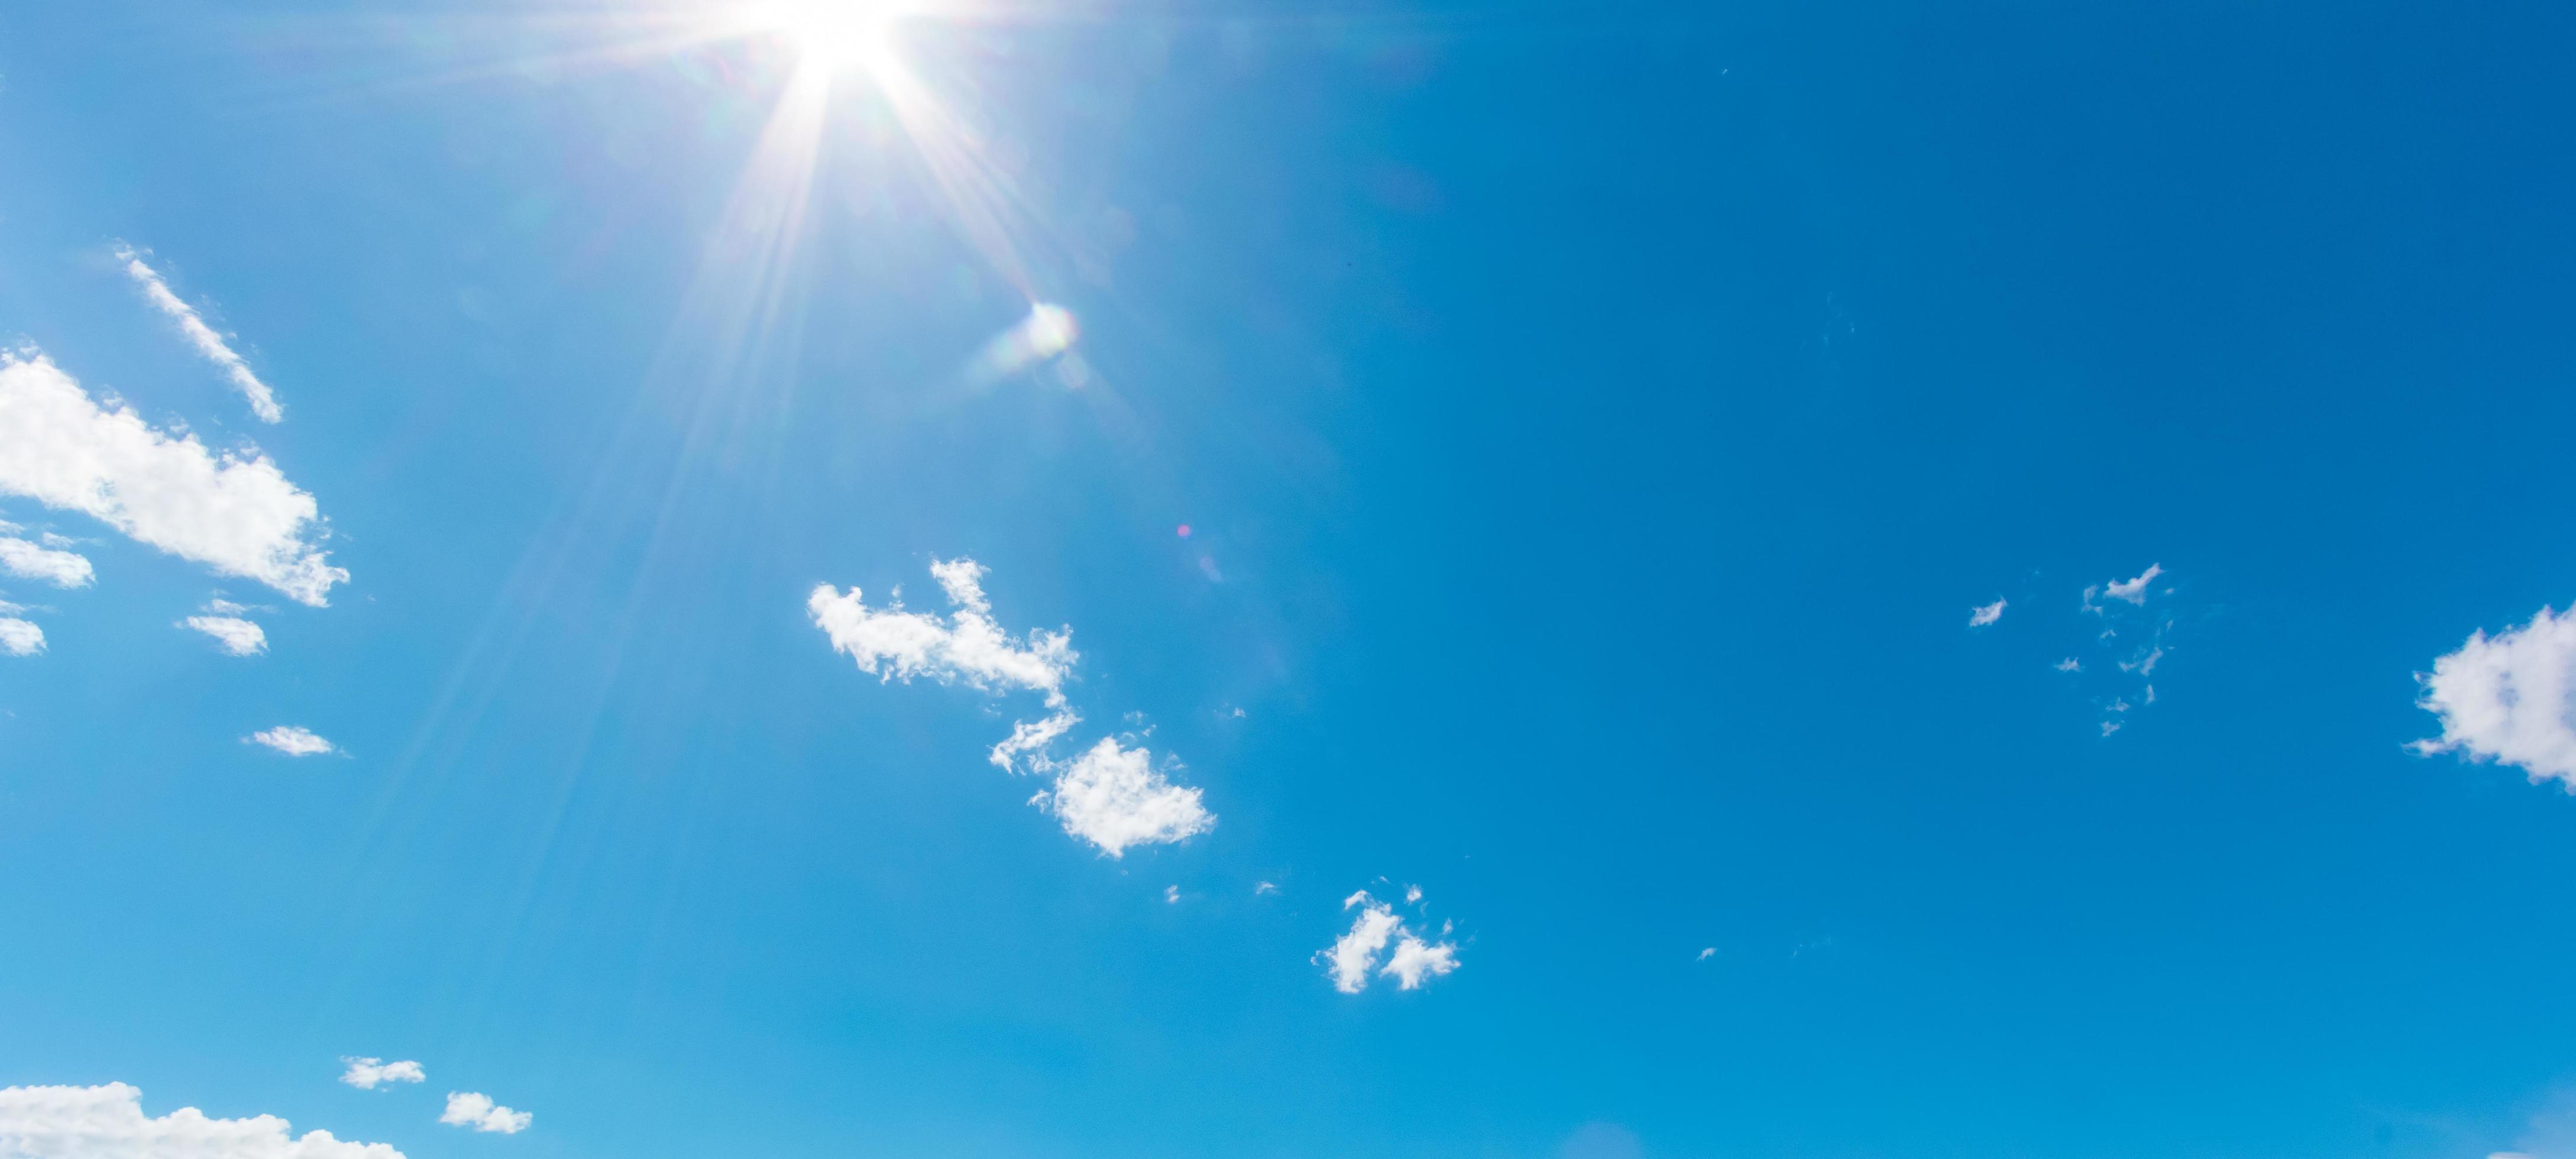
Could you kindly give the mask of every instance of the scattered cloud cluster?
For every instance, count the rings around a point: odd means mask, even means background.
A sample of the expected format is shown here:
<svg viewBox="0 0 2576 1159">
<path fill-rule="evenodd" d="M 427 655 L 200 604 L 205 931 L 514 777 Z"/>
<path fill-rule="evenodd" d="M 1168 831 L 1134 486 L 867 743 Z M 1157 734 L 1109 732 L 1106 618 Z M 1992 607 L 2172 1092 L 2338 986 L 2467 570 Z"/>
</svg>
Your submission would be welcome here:
<svg viewBox="0 0 2576 1159">
<path fill-rule="evenodd" d="M 449 1092 L 438 1121 L 444 1124 L 465 1127 L 480 1133 L 515 1134 L 527 1129 L 533 1123 L 533 1114 L 497 1104 L 491 1097 L 478 1092 Z M 375 1057 L 344 1056 L 341 1060 L 346 1069 L 338 1081 L 361 1090 L 389 1089 L 392 1084 L 425 1082 L 426 1076 L 423 1064 L 410 1060 L 387 1062 Z"/>
<path fill-rule="evenodd" d="M 339 1080 L 349 1086 L 368 1090 L 377 1089 L 380 1085 L 396 1083 L 420 1083 L 425 1081 L 425 1070 L 418 1061 L 398 1061 L 389 1063 L 374 1057 L 345 1057 L 341 1060 L 347 1068 Z"/>
<path fill-rule="evenodd" d="M 243 742 L 265 746 L 289 756 L 298 757 L 329 754 L 339 750 L 331 742 L 307 729 L 299 726 L 278 726 L 257 732 L 243 738 Z"/>
<path fill-rule="evenodd" d="M 2134 714 L 2158 700 L 2154 677 L 2168 653 L 2167 638 L 2176 622 L 2172 609 L 2175 588 L 2158 583 L 2167 573 L 2160 563 L 2153 563 L 2134 576 L 2084 586 L 2071 623 L 2042 616 L 2039 630 L 2073 636 L 2044 654 L 2057 657 L 2047 662 L 2087 696 L 2100 714 L 2096 723 L 2103 738 L 2123 730 Z M 1971 607 L 1967 625 L 1971 631 L 1998 625 L 2011 604 L 2001 596 L 1991 603 Z M 2006 629 L 2005 635 L 2017 638 L 2025 629 Z M 2029 621 L 2027 611 L 2016 623 Z"/>
<path fill-rule="evenodd" d="M 190 434 L 158 430 L 122 404 L 102 404 L 40 353 L 22 351 L 0 355 L 0 491 L 91 516 L 140 542 L 223 573 L 261 582 L 307 605 L 324 606 L 331 586 L 349 579 L 348 571 L 331 565 L 318 543 L 323 527 L 315 499 L 289 482 L 273 461 L 253 450 L 215 454 Z"/>
<path fill-rule="evenodd" d="M 486 1095 L 475 1092 L 451 1092 L 439 1121 L 446 1124 L 468 1127 L 478 1132 L 508 1134 L 516 1134 L 532 1124 L 533 1114 L 498 1105 Z"/>
<path fill-rule="evenodd" d="M 2174 623 L 2169 613 L 2149 608 L 2154 582 L 2165 573 L 2160 564 L 2153 564 L 2133 578 L 2088 586 L 2082 594 L 2081 609 L 2095 617 L 2098 628 L 2094 646 L 2110 656 L 2111 669 L 2095 668 L 2111 690 L 2095 700 L 2105 715 L 2099 724 L 2102 737 L 2110 736 L 2124 728 L 2131 713 L 2155 703 L 2154 671 L 2165 655 L 2164 639 Z M 2080 659 L 2071 655 L 2054 665 L 2061 673 L 2080 674 L 2087 670 Z"/>
<path fill-rule="evenodd" d="M 2128 725 L 2129 715 L 2156 702 L 2156 666 L 2164 657 L 2164 638 L 2175 624 L 2164 608 L 2150 608 L 2156 595 L 2172 595 L 2172 586 L 2156 591 L 2156 581 L 2164 572 L 2164 564 L 2148 564 L 2146 572 L 2085 587 L 2079 608 L 2095 664 L 2070 654 L 2049 665 L 2095 691 L 2091 701 L 2103 712 L 2098 724 L 2104 738 Z M 1968 615 L 1968 627 L 1979 628 L 2004 617 L 2004 599 Z"/>
<path fill-rule="evenodd" d="M 244 1119 L 213 1119 L 194 1108 L 182 1108 L 160 1117 L 144 1116 L 139 1089 L 120 1082 L 95 1087 L 39 1086 L 0 1088 L 0 1155 L 38 1159 L 206 1159 L 404 1159 L 401 1152 L 386 1144 L 343 1141 L 320 1129 L 295 1138 L 287 1120 L 266 1114 Z"/>
<path fill-rule="evenodd" d="M 1051 632 L 1032 630 L 1017 640 L 1000 630 L 981 584 L 986 569 L 969 559 L 932 562 L 930 570 L 955 609 L 946 617 L 905 610 L 898 591 L 882 609 L 868 606 L 860 590 L 820 585 L 808 595 L 808 615 L 838 651 L 851 656 L 864 671 L 891 682 L 921 676 L 997 695 L 1015 691 L 1039 692 L 1050 712 L 1038 721 L 1015 721 L 1010 735 L 991 748 L 987 760 L 1003 769 L 1052 776 L 1052 787 L 1035 794 L 1030 802 L 1056 816 L 1067 834 L 1089 842 L 1114 859 L 1136 845 L 1176 843 L 1211 829 L 1217 819 L 1204 808 L 1201 790 L 1173 784 L 1169 774 L 1179 766 L 1168 758 L 1158 768 L 1149 751 L 1106 736 L 1071 759 L 1053 758 L 1050 748 L 1081 720 L 1067 705 L 1064 686 L 1079 655 L 1071 648 L 1069 628 Z"/>
<path fill-rule="evenodd" d="M 2438 715 L 2442 729 L 2440 737 L 2415 743 L 2418 753 L 2455 752 L 2480 761 L 2494 761 L 2521 768 L 2535 782 L 2553 777 L 2576 793 L 2576 613 L 2561 616 L 2544 607 L 2526 624 L 2490 636 L 2478 630 L 2456 651 L 2436 659 L 2432 673 L 2419 675 L 2421 707 Z"/>
<path fill-rule="evenodd" d="M 1434 942 L 1421 935 L 1389 905 L 1363 890 L 1350 895 L 1343 903 L 1344 911 L 1358 910 L 1348 931 L 1315 956 L 1339 992 L 1356 995 L 1365 989 L 1372 975 L 1396 978 L 1399 989 L 1414 990 L 1429 980 L 1453 972 L 1458 966 L 1456 944 L 1446 940 Z M 1407 889 L 1406 900 L 1418 906 L 1421 895 L 1419 886 Z M 1445 939 L 1452 927 L 1444 922 L 1437 936 Z"/>
<path fill-rule="evenodd" d="M 261 421 L 274 424 L 281 421 L 284 413 L 271 388 L 257 376 L 223 336 L 206 323 L 196 309 L 172 292 L 165 279 L 145 261 L 141 252 L 120 242 L 114 252 L 128 274 L 143 291 L 148 301 L 177 325 L 182 334 L 201 355 L 221 369 Z"/>
</svg>

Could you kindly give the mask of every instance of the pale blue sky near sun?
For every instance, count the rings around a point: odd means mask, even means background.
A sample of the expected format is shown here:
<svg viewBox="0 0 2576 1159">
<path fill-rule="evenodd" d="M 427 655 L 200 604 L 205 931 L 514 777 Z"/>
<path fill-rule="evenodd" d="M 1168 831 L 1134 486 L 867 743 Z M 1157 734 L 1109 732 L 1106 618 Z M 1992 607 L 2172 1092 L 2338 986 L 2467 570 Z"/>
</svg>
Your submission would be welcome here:
<svg viewBox="0 0 2576 1159">
<path fill-rule="evenodd" d="M 146 1114 L 270 1115 L 422 1159 L 751 1155 L 2465 1159 L 2576 1156 L 2576 803 L 2543 766 L 2575 716 L 2537 717 L 2501 762 L 2408 748 L 2445 731 L 2419 676 L 2483 630 L 2553 672 L 2535 613 L 2576 601 L 2569 462 L 2576 421 L 2573 13 L 2541 4 L 1328 3 L 1094 0 L 921 10 L 832 60 L 726 3 L 91 0 L 0 7 L 0 341 L 170 435 L 265 457 L 317 505 L 337 583 L 321 607 L 0 485 L 0 521 L 94 566 L 86 587 L 0 573 L 0 612 L 42 629 L 43 651 L 0 662 L 0 1087 L 134 1085 Z M 818 584 L 945 618 L 934 562 L 972 558 L 1002 632 L 1070 631 L 1065 737 L 1010 772 L 987 750 L 1050 711 L 1043 679 L 958 652 L 906 681 L 865 673 L 808 608 Z M 1210 817 L 1108 851 L 1076 825 L 1077 756 L 1107 737 Z M 1326 951 L 1368 915 L 1364 889 L 1455 968 L 1338 987 Z M 129 245 L 284 404 L 266 424 L 116 256 Z M 183 623 L 223 599 L 264 629 L 265 652 L 237 657 Z M 461 1090 L 533 1115 L 517 1133 L 439 1123 Z M 427 1081 L 350 1087 L 343 1057 L 419 1061 Z M 336 751 L 297 758 L 244 738 L 308 728 Z"/>
</svg>

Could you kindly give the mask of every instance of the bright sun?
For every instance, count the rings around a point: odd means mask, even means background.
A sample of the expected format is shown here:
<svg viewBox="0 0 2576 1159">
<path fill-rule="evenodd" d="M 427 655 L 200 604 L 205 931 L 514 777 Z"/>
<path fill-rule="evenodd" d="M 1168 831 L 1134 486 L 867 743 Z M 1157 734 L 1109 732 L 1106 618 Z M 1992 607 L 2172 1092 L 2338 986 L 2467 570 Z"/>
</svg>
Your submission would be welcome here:
<svg viewBox="0 0 2576 1159">
<path fill-rule="evenodd" d="M 892 27 L 907 6 L 900 0 L 772 0 L 755 9 L 757 25 L 788 40 L 807 60 L 835 66 L 865 62 L 885 51 Z"/>
</svg>

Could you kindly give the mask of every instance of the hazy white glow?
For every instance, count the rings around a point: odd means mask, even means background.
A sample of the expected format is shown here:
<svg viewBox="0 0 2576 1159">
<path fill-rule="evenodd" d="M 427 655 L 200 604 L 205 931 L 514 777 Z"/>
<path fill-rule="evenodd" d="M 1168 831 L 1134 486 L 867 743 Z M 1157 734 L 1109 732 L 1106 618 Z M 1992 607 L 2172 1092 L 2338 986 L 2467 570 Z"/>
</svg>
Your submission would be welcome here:
<svg viewBox="0 0 2576 1159">
<path fill-rule="evenodd" d="M 1026 317 L 990 341 L 977 356 L 970 375 L 977 381 L 988 381 L 1010 375 L 1062 354 L 1072 348 L 1080 337 L 1079 323 L 1070 310 L 1055 303 L 1035 303 Z"/>
<path fill-rule="evenodd" d="M 884 58 L 893 25 L 907 6 L 894 0 L 773 0 L 752 9 L 750 20 L 756 28 L 788 39 L 806 60 L 830 67 L 852 64 L 873 65 Z"/>
</svg>

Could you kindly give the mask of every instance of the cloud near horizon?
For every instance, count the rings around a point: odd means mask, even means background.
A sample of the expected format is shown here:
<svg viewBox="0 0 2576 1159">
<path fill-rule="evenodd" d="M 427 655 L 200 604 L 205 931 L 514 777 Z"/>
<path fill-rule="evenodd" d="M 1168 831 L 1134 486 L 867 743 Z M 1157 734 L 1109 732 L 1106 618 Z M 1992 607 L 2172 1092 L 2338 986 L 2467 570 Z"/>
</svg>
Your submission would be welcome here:
<svg viewBox="0 0 2576 1159">
<path fill-rule="evenodd" d="M 212 1119 L 193 1107 L 184 1107 L 160 1117 L 144 1116 L 138 1088 L 120 1082 L 95 1087 L 37 1086 L 0 1088 L 0 1156 L 33 1159 L 404 1159 L 402 1152 L 387 1144 L 344 1141 L 321 1129 L 293 1138 L 288 1120 L 265 1114 L 243 1119 Z"/>
<path fill-rule="evenodd" d="M 163 277 L 143 260 L 141 252 L 123 243 L 117 244 L 114 254 L 154 307 L 170 318 L 200 355 L 219 367 L 261 421 L 273 424 L 282 421 L 283 411 L 272 389 L 256 375 L 223 336 L 206 323 L 196 309 L 174 294 Z"/>
<path fill-rule="evenodd" d="M 227 575 L 259 581 L 307 605 L 326 606 L 329 588 L 350 578 L 317 545 L 323 526 L 314 496 L 295 487 L 270 459 L 254 450 L 214 454 L 191 434 L 174 435 L 152 426 L 123 404 L 102 405 L 40 352 L 0 353 L 0 491 L 91 516 L 138 541 Z"/>
</svg>

